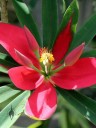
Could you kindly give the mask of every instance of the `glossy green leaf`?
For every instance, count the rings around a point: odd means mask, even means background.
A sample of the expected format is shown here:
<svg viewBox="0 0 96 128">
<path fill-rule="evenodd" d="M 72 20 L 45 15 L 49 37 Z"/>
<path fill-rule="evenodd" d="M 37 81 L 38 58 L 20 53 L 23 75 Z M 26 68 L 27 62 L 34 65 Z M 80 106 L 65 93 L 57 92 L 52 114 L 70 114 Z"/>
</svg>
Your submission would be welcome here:
<svg viewBox="0 0 96 128">
<path fill-rule="evenodd" d="M 75 110 L 77 109 L 75 108 L 69 103 L 60 95 L 58 95 L 58 98 L 59 102 L 58 100 L 59 105 L 57 109 L 57 111 L 59 107 L 59 112 L 60 110 L 59 115 L 59 116 L 58 120 L 61 125 L 61 127 L 59 128 L 80 128 L 80 126 L 83 128 L 90 128 L 90 126 L 87 120 L 85 120 L 87 119 L 83 117 L 78 111 L 79 110 Z"/>
<path fill-rule="evenodd" d="M 1 65 L 12 67 L 17 65 L 15 61 L 9 56 L 7 54 L 3 53 L 0 52 L 0 64 L 3 64 Z"/>
<path fill-rule="evenodd" d="M 8 72 L 8 70 L 4 67 L 0 65 L 0 72 L 3 73 L 7 74 Z"/>
<path fill-rule="evenodd" d="M 43 47 L 51 48 L 56 36 L 57 28 L 57 0 L 42 0 L 42 18 L 43 32 Z"/>
<path fill-rule="evenodd" d="M 73 34 L 76 30 L 76 29 L 78 18 L 78 4 L 77 0 L 73 0 L 65 12 L 60 26 L 59 32 L 62 31 L 62 30 L 66 25 L 72 16 L 72 29 L 71 27 Z"/>
<path fill-rule="evenodd" d="M 96 101 L 93 100 L 83 95 L 76 91 L 69 91 L 59 88 L 57 88 L 58 91 L 63 97 L 65 99 L 73 106 L 85 117 L 94 124 L 96 125 Z"/>
<path fill-rule="evenodd" d="M 13 4 L 18 18 L 22 26 L 26 25 L 30 30 L 33 34 L 38 42 L 41 47 L 42 45 L 41 40 L 38 32 L 36 24 L 33 18 L 32 17 L 31 13 L 29 9 L 25 3 L 21 0 L 13 0 Z"/>
<path fill-rule="evenodd" d="M 95 30 L 96 26 L 96 13 L 81 27 L 80 28 L 80 29 L 75 35 L 71 44 L 69 51 L 70 51 L 79 45 L 83 42 L 85 42 L 85 44 L 88 44 L 89 41 L 93 39 L 93 38 L 96 34 L 96 28 Z"/>
<path fill-rule="evenodd" d="M 96 50 L 89 50 L 91 51 L 87 51 L 83 53 L 81 57 L 96 57 Z"/>
<path fill-rule="evenodd" d="M 13 84 L 9 84 L 5 86 L 1 86 L 0 89 L 0 104 L 10 98 L 17 94 L 19 94 L 21 91 L 15 88 Z"/>
<path fill-rule="evenodd" d="M 30 91 L 25 91 L 17 97 L 3 109 L 0 113 L 0 127 L 2 128 L 6 128 L 7 125 L 7 128 L 10 128 L 14 123 L 20 116 L 21 114 L 24 110 L 25 104 L 28 97 L 30 93 Z"/>
<path fill-rule="evenodd" d="M 90 128 L 89 122 L 86 120 L 83 119 L 85 118 L 79 118 L 79 123 L 80 123 L 82 128 Z M 78 117 L 77 116 L 77 118 L 78 118 Z"/>
<path fill-rule="evenodd" d="M 68 7 L 72 1 L 73 0 L 64 0 L 66 4 L 66 7 Z"/>
</svg>

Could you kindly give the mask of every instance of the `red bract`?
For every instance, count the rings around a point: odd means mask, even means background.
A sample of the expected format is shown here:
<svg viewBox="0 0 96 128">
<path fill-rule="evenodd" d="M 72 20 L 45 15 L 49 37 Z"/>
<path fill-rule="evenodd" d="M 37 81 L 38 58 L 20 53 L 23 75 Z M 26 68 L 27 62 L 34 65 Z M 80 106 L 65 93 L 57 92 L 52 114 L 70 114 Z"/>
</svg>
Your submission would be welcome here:
<svg viewBox="0 0 96 128">
<path fill-rule="evenodd" d="M 0 43 L 8 52 L 21 66 L 9 69 L 8 73 L 12 81 L 15 85 L 16 87 L 21 89 L 24 90 L 34 90 L 34 91 L 28 99 L 27 103 L 26 104 L 26 113 L 27 115 L 36 119 L 44 120 L 49 118 L 55 111 L 57 106 L 57 99 L 55 87 L 58 86 L 64 89 L 70 89 L 68 90 L 83 88 L 96 84 L 96 59 L 94 58 L 80 58 L 81 55 L 84 49 L 84 43 L 83 43 L 76 48 L 67 55 L 65 54 L 68 50 L 70 43 L 72 40 L 71 23 L 71 19 L 66 26 L 59 34 L 54 44 L 53 49 L 51 52 L 50 49 L 42 48 L 40 48 L 36 40 L 27 27 L 21 28 L 8 24 L 0 23 Z"/>
</svg>

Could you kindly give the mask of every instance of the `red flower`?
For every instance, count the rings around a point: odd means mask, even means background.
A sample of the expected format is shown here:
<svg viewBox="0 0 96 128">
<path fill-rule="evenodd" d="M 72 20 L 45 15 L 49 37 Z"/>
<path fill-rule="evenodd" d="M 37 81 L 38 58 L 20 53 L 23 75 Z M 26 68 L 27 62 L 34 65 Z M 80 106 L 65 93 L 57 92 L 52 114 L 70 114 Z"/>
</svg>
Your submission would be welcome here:
<svg viewBox="0 0 96 128">
<path fill-rule="evenodd" d="M 26 114 L 30 116 L 31 117 L 37 118 L 41 120 L 43 120 L 47 119 L 55 112 L 57 104 L 57 98 L 56 93 L 55 86 L 58 86 L 65 89 L 73 89 L 84 88 L 92 85 L 96 83 L 96 59 L 94 58 L 80 58 L 81 53 L 82 54 L 84 47 L 84 43 L 83 43 L 72 51 L 72 52 L 67 55 L 65 54 L 68 50 L 70 43 L 72 39 L 71 25 L 71 21 L 69 21 L 67 25 L 63 30 L 63 31 L 59 33 L 53 47 L 52 51 L 49 50 L 45 48 L 40 48 L 35 38 L 34 37 L 26 27 L 22 28 L 17 27 L 12 25 L 1 23 L 0 24 L 0 43 L 17 62 L 23 66 L 16 67 L 9 69 L 8 73 L 12 81 L 18 89 L 19 88 L 25 90 L 35 90 L 29 98 L 26 104 Z M 62 63 L 60 63 L 61 61 L 62 59 Z M 64 62 L 63 60 L 64 57 Z"/>
</svg>

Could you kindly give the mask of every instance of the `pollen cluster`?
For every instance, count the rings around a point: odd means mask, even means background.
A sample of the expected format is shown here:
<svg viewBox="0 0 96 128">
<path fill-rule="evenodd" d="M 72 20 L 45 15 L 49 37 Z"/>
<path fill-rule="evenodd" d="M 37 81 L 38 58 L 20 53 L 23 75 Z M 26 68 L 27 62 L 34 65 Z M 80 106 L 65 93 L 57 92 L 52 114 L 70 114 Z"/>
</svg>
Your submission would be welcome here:
<svg viewBox="0 0 96 128">
<path fill-rule="evenodd" d="M 44 65 L 46 65 L 50 64 L 55 60 L 52 53 L 47 50 L 49 49 L 44 48 L 42 49 L 41 50 L 40 62 L 43 62 Z"/>
</svg>

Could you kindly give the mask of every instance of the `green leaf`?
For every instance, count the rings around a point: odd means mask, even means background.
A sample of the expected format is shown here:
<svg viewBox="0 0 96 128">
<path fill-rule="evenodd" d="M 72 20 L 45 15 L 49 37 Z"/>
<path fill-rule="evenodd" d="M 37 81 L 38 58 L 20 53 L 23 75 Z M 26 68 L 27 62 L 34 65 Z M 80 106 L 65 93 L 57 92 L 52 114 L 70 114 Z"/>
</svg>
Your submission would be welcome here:
<svg viewBox="0 0 96 128">
<path fill-rule="evenodd" d="M 96 50 L 89 50 L 91 51 L 87 51 L 83 53 L 81 57 L 96 57 Z"/>
<path fill-rule="evenodd" d="M 33 123 L 29 126 L 27 127 L 30 128 L 40 128 L 38 127 L 42 125 L 42 121 L 38 121 L 38 122 Z"/>
<path fill-rule="evenodd" d="M 8 84 L 8 85 L 0 87 L 0 103 L 1 103 L 14 96 L 15 95 L 19 94 L 21 91 L 15 88 L 13 84 Z"/>
<path fill-rule="evenodd" d="M 70 5 L 65 12 L 60 26 L 59 31 L 59 32 L 63 30 L 61 29 L 65 29 L 64 28 L 67 24 L 71 17 L 72 17 L 72 28 L 71 28 L 73 32 L 73 34 L 76 30 L 77 23 L 78 19 L 78 4 L 77 0 L 73 0 Z"/>
<path fill-rule="evenodd" d="M 15 61 L 9 56 L 7 54 L 3 53 L 0 52 L 0 64 L 3 64 L 1 65 L 12 67 L 17 65 Z M 4 68 L 3 67 L 3 69 L 4 69 Z M 1 70 L 2 70 L 2 69 L 1 68 Z"/>
<path fill-rule="evenodd" d="M 3 73 L 7 74 L 8 72 L 8 70 L 4 67 L 0 65 L 0 72 Z"/>
<path fill-rule="evenodd" d="M 68 7 L 72 1 L 73 0 L 64 0 L 66 4 L 66 7 Z"/>
<path fill-rule="evenodd" d="M 58 100 L 59 105 L 57 109 L 59 108 L 59 112 L 60 110 L 59 115 L 60 117 L 58 119 L 59 123 L 60 121 L 62 125 L 60 128 L 66 128 L 64 127 L 68 128 L 72 128 L 70 127 L 74 128 L 80 128 L 80 126 L 83 128 L 90 128 L 89 124 L 87 123 L 90 123 L 86 120 L 87 119 L 83 117 L 78 111 L 79 110 L 75 110 L 77 109 L 75 108 L 69 103 L 60 95 L 58 95 L 58 98 L 59 102 Z M 61 114 L 62 116 L 63 117 L 60 116 Z M 65 119 L 65 121 L 63 120 Z M 64 117 L 65 115 L 65 118 Z M 78 127 L 77 126 L 78 124 Z"/>
<path fill-rule="evenodd" d="M 89 122 L 86 120 L 83 119 L 85 118 L 79 118 L 79 122 L 82 128 L 90 128 Z M 78 117 L 77 116 L 77 118 L 78 118 Z"/>
<path fill-rule="evenodd" d="M 46 47 L 51 48 L 55 39 L 57 30 L 57 0 L 42 0 L 42 17 L 43 31 L 43 47 Z"/>
<path fill-rule="evenodd" d="M 85 44 L 88 44 L 89 41 L 93 39 L 93 38 L 96 34 L 96 28 L 95 30 L 96 26 L 96 13 L 85 23 L 75 35 L 71 44 L 69 51 L 70 51 L 82 43 L 85 42 Z"/>
<path fill-rule="evenodd" d="M 11 81 L 9 77 L 2 76 L 1 80 L 0 78 L 0 83 L 7 82 L 7 83 L 11 83 Z M 1 88 L 1 87 L 0 86 L 0 88 Z"/>
<path fill-rule="evenodd" d="M 31 8 L 34 8 L 38 0 L 30 0 L 29 5 Z"/>
<path fill-rule="evenodd" d="M 96 101 L 93 100 L 83 95 L 78 92 L 74 91 L 69 91 L 59 88 L 56 89 L 59 91 L 59 92 L 63 97 L 65 99 L 73 106 L 85 117 L 94 124 L 96 125 Z"/>
<path fill-rule="evenodd" d="M 64 110 L 61 110 L 59 113 L 58 124 L 59 122 L 60 128 L 68 128 L 68 124 L 66 124 L 70 122 L 67 121 L 67 112 L 64 108 Z"/>
<path fill-rule="evenodd" d="M 26 4 L 22 2 L 24 1 L 20 0 L 13 0 L 13 4 L 18 18 L 22 26 L 26 25 L 30 30 L 35 37 L 40 46 L 42 46 L 42 43 L 39 35 L 35 21 L 33 19 L 30 11 Z"/>
<path fill-rule="evenodd" d="M 25 104 L 27 99 L 29 95 L 29 92 L 31 91 L 25 91 L 17 97 L 3 109 L 0 113 L 0 127 L 5 128 L 6 128 L 7 125 L 7 128 L 10 128 L 14 123 L 20 116 L 21 114 L 24 110 Z"/>
</svg>

